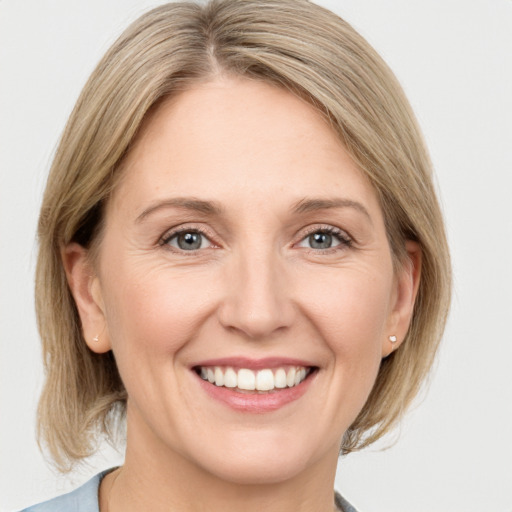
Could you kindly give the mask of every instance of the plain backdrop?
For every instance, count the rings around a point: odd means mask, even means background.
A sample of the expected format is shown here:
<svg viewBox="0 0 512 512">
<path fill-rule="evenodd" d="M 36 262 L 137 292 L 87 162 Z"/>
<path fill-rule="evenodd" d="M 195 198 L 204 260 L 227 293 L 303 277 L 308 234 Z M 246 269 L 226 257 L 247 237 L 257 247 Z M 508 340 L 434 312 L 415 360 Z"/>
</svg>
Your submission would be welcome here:
<svg viewBox="0 0 512 512">
<path fill-rule="evenodd" d="M 337 12 L 355 26 L 378 50 L 398 76 L 419 118 L 434 162 L 453 255 L 455 290 L 449 323 L 429 389 L 405 419 L 400 430 L 375 447 L 340 460 L 336 487 L 362 512 L 512 512 L 512 202 L 512 0 L 325 0 L 318 2 Z M 0 0 L 0 512 L 11 511 L 74 488 L 100 470 L 120 463 L 122 457 L 106 447 L 83 470 L 62 477 L 51 470 L 38 451 L 34 434 L 36 402 L 42 383 L 42 370 L 33 304 L 33 279 L 36 254 L 35 227 L 44 182 L 60 133 L 83 84 L 102 54 L 132 19 L 161 2 L 146 0 Z M 378 450 L 398 438 L 397 443 L 385 451 Z"/>
</svg>

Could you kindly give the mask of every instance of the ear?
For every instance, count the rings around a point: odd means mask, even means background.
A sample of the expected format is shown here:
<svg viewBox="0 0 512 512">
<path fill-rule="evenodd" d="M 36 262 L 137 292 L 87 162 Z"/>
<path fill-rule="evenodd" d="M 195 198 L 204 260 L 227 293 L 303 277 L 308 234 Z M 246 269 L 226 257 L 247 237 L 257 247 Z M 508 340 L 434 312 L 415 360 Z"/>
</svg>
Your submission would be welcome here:
<svg viewBox="0 0 512 512">
<path fill-rule="evenodd" d="M 388 320 L 387 333 L 382 348 L 382 357 L 386 357 L 397 348 L 403 341 L 406 335 L 411 321 L 420 280 L 421 272 L 422 254 L 420 245 L 416 242 L 412 241 L 406 241 L 405 246 L 407 257 L 395 278 L 395 287 L 391 313 Z"/>
<path fill-rule="evenodd" d="M 105 309 L 99 280 L 90 261 L 88 250 L 76 243 L 72 243 L 61 249 L 61 255 L 68 283 L 76 304 L 82 324 L 82 332 L 85 340 L 90 349 L 97 353 L 105 353 L 111 349 L 108 333 L 106 326 Z"/>
</svg>

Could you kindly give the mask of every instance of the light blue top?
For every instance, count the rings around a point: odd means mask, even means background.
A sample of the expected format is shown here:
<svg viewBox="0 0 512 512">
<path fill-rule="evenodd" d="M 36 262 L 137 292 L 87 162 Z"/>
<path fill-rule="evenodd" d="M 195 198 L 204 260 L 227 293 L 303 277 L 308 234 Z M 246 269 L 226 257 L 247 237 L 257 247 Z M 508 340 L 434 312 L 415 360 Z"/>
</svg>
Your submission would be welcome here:
<svg viewBox="0 0 512 512">
<path fill-rule="evenodd" d="M 100 483 L 104 476 L 115 468 L 99 473 L 80 487 L 71 492 L 27 508 L 19 512 L 99 512 L 98 493 Z M 335 502 L 338 508 L 342 512 L 358 512 L 352 506 L 337 493 L 335 495 Z"/>
<path fill-rule="evenodd" d="M 114 469 L 109 469 L 96 475 L 80 487 L 73 491 L 57 497 L 36 505 L 30 506 L 20 512 L 99 512 L 98 492 L 100 483 L 104 476 Z"/>
</svg>

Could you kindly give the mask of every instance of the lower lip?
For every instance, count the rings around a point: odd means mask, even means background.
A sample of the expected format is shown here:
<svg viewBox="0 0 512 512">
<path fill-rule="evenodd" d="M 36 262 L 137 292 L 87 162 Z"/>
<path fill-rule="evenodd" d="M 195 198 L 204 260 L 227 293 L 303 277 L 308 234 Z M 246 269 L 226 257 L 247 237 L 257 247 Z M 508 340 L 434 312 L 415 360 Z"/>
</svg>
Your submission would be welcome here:
<svg viewBox="0 0 512 512">
<path fill-rule="evenodd" d="M 195 374 L 204 391 L 211 397 L 238 411 L 250 413 L 265 413 L 277 410 L 292 402 L 298 400 L 305 394 L 315 377 L 317 372 L 310 373 L 306 379 L 296 386 L 266 393 L 251 392 L 243 393 L 235 391 L 229 388 L 214 385 Z"/>
</svg>

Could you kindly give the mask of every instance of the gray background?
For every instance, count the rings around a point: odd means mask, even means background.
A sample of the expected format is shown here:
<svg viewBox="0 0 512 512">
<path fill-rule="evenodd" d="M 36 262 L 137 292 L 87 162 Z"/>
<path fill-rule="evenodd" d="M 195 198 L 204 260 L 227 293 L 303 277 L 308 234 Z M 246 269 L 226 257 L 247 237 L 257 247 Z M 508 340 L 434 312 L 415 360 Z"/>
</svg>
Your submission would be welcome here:
<svg viewBox="0 0 512 512">
<path fill-rule="evenodd" d="M 441 512 L 512 511 L 512 334 L 512 209 L 510 199 L 512 160 L 512 0 L 324 0 L 320 2 L 346 18 L 376 47 L 399 77 L 420 120 L 435 166 L 453 254 L 455 289 L 453 307 L 440 356 L 428 391 L 406 418 L 400 430 L 378 446 L 340 460 L 336 486 L 363 512 Z M 146 0 L 0 0 L 0 476 L 0 512 L 16 509 L 73 488 L 98 470 L 120 463 L 121 457 L 105 447 L 84 469 L 63 477 L 50 470 L 40 455 L 34 439 L 35 408 L 42 381 L 39 345 L 33 309 L 33 278 L 36 249 L 34 236 L 37 214 L 49 164 L 63 126 L 81 88 L 96 62 L 125 26 L 138 15 L 161 2 Z M 377 451 L 398 437 L 399 441 L 388 450 Z"/>
</svg>

